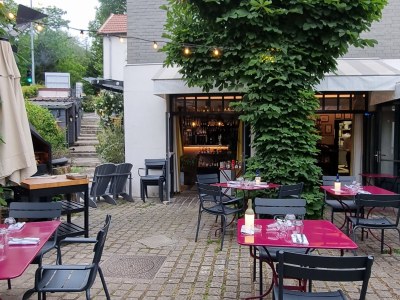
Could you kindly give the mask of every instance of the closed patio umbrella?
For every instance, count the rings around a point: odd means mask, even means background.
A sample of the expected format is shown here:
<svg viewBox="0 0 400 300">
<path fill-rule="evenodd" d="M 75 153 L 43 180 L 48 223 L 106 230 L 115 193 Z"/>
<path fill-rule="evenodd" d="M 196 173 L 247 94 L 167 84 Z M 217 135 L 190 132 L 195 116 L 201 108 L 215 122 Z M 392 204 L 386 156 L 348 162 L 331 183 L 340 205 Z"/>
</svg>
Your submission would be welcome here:
<svg viewBox="0 0 400 300">
<path fill-rule="evenodd" d="M 21 87 L 20 82 L 20 73 L 17 67 L 13 54 L 10 43 L 6 40 L 0 38 L 0 136 L 5 143 L 0 142 L 0 185 L 4 185 L 9 182 L 18 184 L 23 180 L 34 174 L 37 170 L 31 134 Z"/>
</svg>

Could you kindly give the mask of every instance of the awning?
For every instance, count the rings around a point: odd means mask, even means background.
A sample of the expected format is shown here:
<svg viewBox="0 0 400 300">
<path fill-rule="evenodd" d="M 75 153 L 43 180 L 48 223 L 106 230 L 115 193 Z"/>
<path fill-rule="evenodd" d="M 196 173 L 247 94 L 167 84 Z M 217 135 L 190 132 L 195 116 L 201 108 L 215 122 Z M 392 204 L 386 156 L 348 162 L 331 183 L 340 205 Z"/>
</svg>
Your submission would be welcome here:
<svg viewBox="0 0 400 300">
<path fill-rule="evenodd" d="M 327 73 L 325 77 L 315 88 L 316 91 L 323 92 L 327 92 L 331 91 L 336 92 L 373 91 L 395 91 L 396 84 L 400 82 L 400 59 L 368 59 L 344 58 L 337 60 L 338 64 L 336 73 Z M 154 94 L 158 95 L 171 94 L 187 94 L 202 93 L 201 88 L 189 88 L 182 79 L 182 75 L 179 72 L 180 67 L 168 67 L 170 68 L 161 67 L 161 69 L 157 72 L 153 78 L 154 84 Z M 214 90 L 211 92 L 228 92 L 222 91 Z"/>
</svg>

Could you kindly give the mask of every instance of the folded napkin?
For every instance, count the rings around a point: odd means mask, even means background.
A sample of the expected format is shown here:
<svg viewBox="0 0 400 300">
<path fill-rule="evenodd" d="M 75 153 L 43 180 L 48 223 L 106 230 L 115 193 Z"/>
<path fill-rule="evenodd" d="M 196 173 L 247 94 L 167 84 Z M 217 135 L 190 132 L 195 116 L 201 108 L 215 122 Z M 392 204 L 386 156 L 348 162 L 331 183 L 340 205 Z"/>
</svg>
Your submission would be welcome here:
<svg viewBox="0 0 400 300">
<path fill-rule="evenodd" d="M 291 235 L 292 239 L 292 242 L 296 244 L 301 244 L 308 245 L 309 243 L 305 235 L 303 234 L 293 234 Z"/>
<path fill-rule="evenodd" d="M 34 245 L 38 244 L 40 240 L 39 238 L 31 237 L 28 237 L 24 238 L 10 238 L 9 242 L 7 243 L 10 245 Z"/>
<path fill-rule="evenodd" d="M 370 192 L 362 190 L 359 190 L 358 193 L 361 194 L 372 194 Z"/>
<path fill-rule="evenodd" d="M 8 229 L 11 230 L 18 230 L 22 228 L 25 224 L 25 222 L 17 222 L 17 223 L 9 225 Z"/>
<path fill-rule="evenodd" d="M 248 228 L 244 225 L 242 225 L 241 229 L 241 233 L 245 235 L 254 235 L 256 233 L 260 233 L 261 231 L 262 226 L 260 225 L 255 224 L 254 228 Z"/>
</svg>

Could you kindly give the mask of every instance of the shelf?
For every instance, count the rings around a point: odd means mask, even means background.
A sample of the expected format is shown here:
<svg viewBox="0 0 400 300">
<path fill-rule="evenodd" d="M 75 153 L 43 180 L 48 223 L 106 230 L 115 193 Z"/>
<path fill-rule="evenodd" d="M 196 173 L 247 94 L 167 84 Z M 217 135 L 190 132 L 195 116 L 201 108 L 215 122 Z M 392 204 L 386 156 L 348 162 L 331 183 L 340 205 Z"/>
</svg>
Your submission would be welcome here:
<svg viewBox="0 0 400 300">
<path fill-rule="evenodd" d="M 62 222 L 59 227 L 58 230 L 58 240 L 60 240 L 66 237 L 85 235 L 85 231 L 84 228 L 80 226 L 73 223 L 70 223 Z"/>
</svg>

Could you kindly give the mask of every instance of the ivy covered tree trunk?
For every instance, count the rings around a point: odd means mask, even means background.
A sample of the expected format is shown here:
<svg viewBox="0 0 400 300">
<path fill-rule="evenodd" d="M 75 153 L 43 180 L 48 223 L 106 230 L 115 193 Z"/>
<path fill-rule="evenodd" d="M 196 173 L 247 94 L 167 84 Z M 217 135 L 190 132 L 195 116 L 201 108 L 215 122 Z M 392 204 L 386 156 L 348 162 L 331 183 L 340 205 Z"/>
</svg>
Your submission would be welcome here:
<svg viewBox="0 0 400 300">
<path fill-rule="evenodd" d="M 282 184 L 304 182 L 309 216 L 314 217 L 319 216 L 321 210 L 322 198 L 318 191 L 321 171 L 317 164 L 317 144 L 319 137 L 315 128 L 315 112 L 319 104 L 312 87 L 319 83 L 325 73 L 334 71 L 336 67 L 336 59 L 347 52 L 349 45 L 364 47 L 373 45 L 374 41 L 362 39 L 358 35 L 363 31 L 368 30 L 372 22 L 379 19 L 386 0 L 356 0 L 352 1 L 336 0 L 203 0 L 182 1 L 169 0 L 169 6 L 163 6 L 167 13 L 166 32 L 165 37 L 171 40 L 163 49 L 167 54 L 166 65 L 181 65 L 181 73 L 189 86 L 201 86 L 206 93 L 212 88 L 242 91 L 244 94 L 243 101 L 234 104 L 235 109 L 241 113 L 240 118 L 251 126 L 253 138 L 251 146 L 255 149 L 255 155 L 247 161 L 247 172 L 253 175 L 258 168 L 265 179 Z M 217 48 L 222 55 L 217 55 L 212 51 Z M 183 48 L 190 49 L 185 54 Z"/>
</svg>

